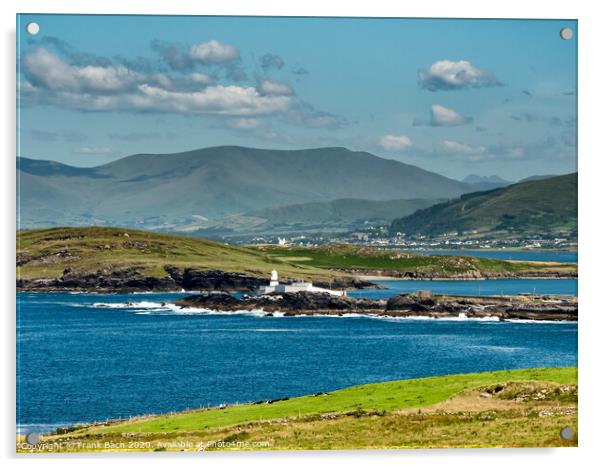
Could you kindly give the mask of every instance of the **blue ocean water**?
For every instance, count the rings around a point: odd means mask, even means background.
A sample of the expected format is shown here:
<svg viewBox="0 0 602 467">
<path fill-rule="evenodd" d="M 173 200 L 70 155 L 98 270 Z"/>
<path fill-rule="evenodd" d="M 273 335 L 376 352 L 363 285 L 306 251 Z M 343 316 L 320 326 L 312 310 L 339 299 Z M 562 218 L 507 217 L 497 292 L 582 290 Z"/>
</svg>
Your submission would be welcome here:
<svg viewBox="0 0 602 467">
<path fill-rule="evenodd" d="M 535 250 L 512 250 L 504 249 L 500 250 L 490 249 L 466 250 L 452 250 L 410 250 L 416 253 L 423 254 L 436 255 L 471 256 L 503 260 L 530 261 L 549 261 L 569 263 L 577 263 L 578 259 L 578 255 L 576 251 Z"/>
<path fill-rule="evenodd" d="M 434 280 L 430 281 L 416 280 L 384 280 L 370 281 L 386 288 L 379 290 L 366 289 L 362 290 L 349 291 L 348 296 L 355 297 L 378 298 L 387 298 L 400 293 L 413 292 L 420 290 L 428 290 L 440 294 L 451 294 L 475 296 L 484 295 L 516 295 L 524 293 L 571 295 L 577 295 L 578 284 L 577 280 L 566 279 L 542 280 L 535 279 L 531 280 L 482 280 L 460 281 L 452 280 L 442 281 Z"/>
<path fill-rule="evenodd" d="M 54 426 L 227 403 L 273 399 L 331 390 L 357 384 L 405 378 L 500 369 L 570 365 L 577 365 L 577 325 L 573 323 L 520 323 L 488 321 L 383 319 L 360 317 L 267 317 L 259 312 L 220 314 L 199 310 L 179 310 L 168 303 L 185 294 L 113 294 L 19 293 L 18 298 L 17 331 L 17 424 L 27 431 L 49 429 Z"/>
</svg>

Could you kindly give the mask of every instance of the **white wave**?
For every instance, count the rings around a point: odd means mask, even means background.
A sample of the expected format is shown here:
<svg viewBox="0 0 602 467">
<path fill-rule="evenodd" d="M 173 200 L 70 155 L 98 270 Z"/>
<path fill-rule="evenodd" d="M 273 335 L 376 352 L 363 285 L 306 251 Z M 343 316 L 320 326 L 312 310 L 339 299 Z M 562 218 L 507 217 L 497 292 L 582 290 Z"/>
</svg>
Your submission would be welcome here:
<svg viewBox="0 0 602 467">
<path fill-rule="evenodd" d="M 273 314 L 260 309 L 239 310 L 231 311 L 224 311 L 201 308 L 181 308 L 175 305 L 166 305 L 174 314 L 191 315 L 215 315 L 238 316 L 236 315 L 247 316 L 260 317 L 273 316 Z M 283 316 L 283 312 L 280 316 L 275 316 L 278 317 Z"/>
<path fill-rule="evenodd" d="M 577 321 L 561 320 L 540 320 L 520 319 L 507 319 L 506 322 L 514 323 L 529 324 L 569 324 L 567 323 L 577 324 Z"/>
<path fill-rule="evenodd" d="M 433 321 L 472 322 L 500 322 L 499 317 L 492 316 L 488 317 L 468 317 L 462 313 L 457 316 L 438 317 L 426 316 L 394 316 L 372 315 L 364 315 L 367 317 L 380 319 L 388 321 Z"/>
<path fill-rule="evenodd" d="M 322 318 L 353 318 L 376 319 L 387 321 L 441 321 L 464 322 L 481 322 L 485 323 L 500 322 L 500 318 L 496 316 L 476 317 L 469 317 L 464 313 L 460 313 L 456 316 L 437 317 L 427 316 L 390 316 L 370 313 L 312 314 L 298 314 L 291 316 L 285 316 L 285 312 L 281 311 L 268 312 L 262 309 L 255 309 L 228 311 L 223 311 L 204 308 L 182 308 L 172 303 L 145 301 L 137 302 L 96 302 L 90 305 L 94 308 L 122 309 L 135 311 L 139 314 L 172 314 L 191 315 L 242 316 L 282 318 L 286 317 L 297 318 L 309 317 Z M 509 323 L 550 324 L 572 323 L 571 321 L 534 320 L 524 319 L 508 319 L 504 321 Z M 83 307 L 91 306 L 86 304 L 68 304 L 72 306 Z"/>
<path fill-rule="evenodd" d="M 192 293 L 192 291 L 188 291 L 184 289 L 179 290 L 181 291 L 161 291 L 159 292 L 155 290 L 143 291 L 139 291 L 129 292 L 130 294 L 135 295 L 144 295 L 163 294 L 167 295 L 171 294 L 190 293 Z"/>
<path fill-rule="evenodd" d="M 96 302 L 92 304 L 92 308 L 106 308 L 129 309 L 146 309 L 167 308 L 171 305 L 167 303 L 152 302 L 150 301 L 141 301 L 139 302 Z"/>
<path fill-rule="evenodd" d="M 523 347 L 510 347 L 491 345 L 474 345 L 472 346 L 467 346 L 467 348 L 478 349 L 486 350 L 498 353 L 513 353 L 521 351 L 528 350 Z"/>
</svg>

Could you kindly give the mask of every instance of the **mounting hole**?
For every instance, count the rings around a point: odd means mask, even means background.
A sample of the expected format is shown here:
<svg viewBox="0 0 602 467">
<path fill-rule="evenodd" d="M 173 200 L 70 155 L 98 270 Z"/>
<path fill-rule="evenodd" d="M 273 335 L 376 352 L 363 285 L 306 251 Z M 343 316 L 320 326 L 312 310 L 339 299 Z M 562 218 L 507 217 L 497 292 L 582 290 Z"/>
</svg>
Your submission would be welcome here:
<svg viewBox="0 0 602 467">
<path fill-rule="evenodd" d="M 39 33 L 40 29 L 40 27 L 38 23 L 34 22 L 31 22 L 26 25 L 26 32 L 31 35 L 36 35 Z"/>
<path fill-rule="evenodd" d="M 26 442 L 30 445 L 35 445 L 39 443 L 40 441 L 40 435 L 36 433 L 28 433 L 25 438 Z"/>
<path fill-rule="evenodd" d="M 573 430 L 569 427 L 565 427 L 560 430 L 560 438 L 564 440 L 570 440 L 573 438 L 574 434 Z"/>
<path fill-rule="evenodd" d="M 560 35 L 561 39 L 565 40 L 569 40 L 572 39 L 573 35 L 573 32 L 571 28 L 565 27 L 567 28 L 562 28 L 560 31 Z"/>
</svg>

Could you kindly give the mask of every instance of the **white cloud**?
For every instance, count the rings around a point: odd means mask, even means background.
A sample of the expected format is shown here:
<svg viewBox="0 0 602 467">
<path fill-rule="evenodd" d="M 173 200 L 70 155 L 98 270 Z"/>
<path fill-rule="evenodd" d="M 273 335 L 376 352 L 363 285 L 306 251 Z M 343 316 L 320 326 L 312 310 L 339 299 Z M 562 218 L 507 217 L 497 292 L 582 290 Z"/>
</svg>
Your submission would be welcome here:
<svg viewBox="0 0 602 467">
<path fill-rule="evenodd" d="M 196 83 L 203 84 L 210 84 L 212 80 L 209 76 L 203 73 L 197 72 L 195 72 L 188 75 L 188 78 L 192 81 Z"/>
<path fill-rule="evenodd" d="M 165 88 L 169 88 L 173 86 L 172 80 L 167 76 L 164 74 L 158 74 L 154 76 L 156 83 L 160 86 Z"/>
<path fill-rule="evenodd" d="M 56 55 L 43 48 L 39 48 L 34 51 L 24 54 L 22 58 L 22 71 L 29 80 L 21 90 L 32 91 L 34 87 L 60 92 L 83 93 L 119 93 L 133 89 L 139 84 L 144 82 L 169 87 L 172 81 L 164 74 L 144 74 L 130 70 L 122 65 L 96 66 L 89 65 L 83 66 L 77 66 L 66 64 Z"/>
<path fill-rule="evenodd" d="M 27 80 L 21 84 L 21 95 L 37 103 L 63 106 L 80 110 L 103 111 L 118 110 L 141 111 L 153 111 L 241 116 L 263 115 L 286 111 L 291 107 L 292 99 L 289 95 L 284 95 L 285 89 L 273 82 L 270 95 L 259 92 L 254 86 L 220 85 L 207 86 L 202 89 L 190 89 L 189 85 L 181 86 L 181 80 L 172 80 L 164 74 L 147 75 L 131 71 L 122 66 L 85 66 L 81 67 L 64 63 L 59 57 L 43 48 L 23 55 L 23 72 Z M 200 73 L 194 73 L 187 78 L 206 85 L 208 77 Z"/>
<path fill-rule="evenodd" d="M 234 60 L 239 58 L 239 54 L 236 48 L 230 45 L 222 44 L 215 40 L 212 40 L 204 43 L 195 44 L 190 47 L 189 54 L 192 59 L 203 63 L 210 64 L 222 63 Z"/>
<path fill-rule="evenodd" d="M 129 102 L 131 106 L 140 110 L 157 110 L 181 113 L 204 113 L 222 115 L 237 115 L 244 116 L 261 115 L 285 111 L 290 107 L 291 101 L 288 96 L 263 96 L 253 87 L 244 87 L 232 85 L 228 86 L 218 85 L 208 87 L 200 91 L 188 92 L 170 91 L 148 85 L 139 85 L 140 93 L 132 96 Z"/>
<path fill-rule="evenodd" d="M 251 130 L 262 126 L 261 120 L 254 118 L 239 118 L 237 119 L 228 120 L 226 123 L 229 127 L 240 130 Z"/>
<path fill-rule="evenodd" d="M 441 147 L 445 150 L 450 152 L 470 154 L 481 154 L 486 152 L 486 148 L 483 146 L 473 146 L 465 143 L 461 143 L 454 141 L 449 140 L 445 140 L 441 143 Z"/>
<path fill-rule="evenodd" d="M 508 148 L 507 153 L 507 157 L 510 158 L 522 158 L 525 154 L 525 148 L 519 146 L 516 146 Z"/>
<path fill-rule="evenodd" d="M 444 140 L 436 146 L 436 151 L 440 153 L 459 156 L 463 159 L 476 162 L 493 158 L 493 155 L 489 151 L 487 147 L 482 145 L 472 145 L 450 140 Z"/>
<path fill-rule="evenodd" d="M 402 135 L 386 135 L 381 137 L 379 143 L 385 150 L 393 152 L 403 151 L 411 147 L 413 144 L 411 140 L 408 136 Z"/>
<path fill-rule="evenodd" d="M 96 95 L 87 93 L 83 94 L 68 92 L 45 93 L 36 92 L 28 97 L 41 104 L 52 105 L 88 111 L 106 111 L 121 110 L 137 112 L 160 112 L 222 115 L 239 116 L 249 116 L 273 114 L 286 111 L 290 109 L 292 101 L 289 96 L 263 96 L 254 87 L 228 86 L 219 85 L 207 87 L 199 91 L 187 91 L 167 90 L 153 85 L 141 84 L 134 92 L 112 95 Z"/>
<path fill-rule="evenodd" d="M 286 84 L 267 80 L 261 80 L 259 84 L 258 88 L 262 94 L 267 95 L 292 95 L 293 93 L 292 89 Z"/>
<path fill-rule="evenodd" d="M 251 117 L 280 115 L 283 122 L 308 128 L 336 129 L 348 123 L 344 117 L 314 108 L 311 104 L 300 99 L 289 85 L 280 82 L 264 79 L 257 84 L 219 84 L 221 74 L 197 72 L 185 62 L 190 59 L 188 50 L 172 44 L 157 43 L 152 46 L 160 52 L 165 59 L 173 62 L 172 71 L 137 71 L 120 64 L 115 65 L 108 59 L 104 61 L 97 60 L 98 65 L 85 65 L 70 62 L 56 53 L 40 48 L 23 54 L 21 73 L 19 80 L 19 97 L 23 105 L 50 105 L 74 110 L 104 112 L 116 111 L 135 112 L 153 112 L 229 116 L 249 119 L 231 123 L 223 120 L 226 126 L 248 129 L 257 124 Z M 217 62 L 238 55 L 237 51 L 216 41 L 210 41 L 195 48 L 194 53 L 198 60 Z M 238 63 L 224 63 L 225 69 Z"/>
<path fill-rule="evenodd" d="M 473 120 L 471 118 L 463 116 L 451 109 L 444 107 L 440 105 L 433 105 L 431 108 L 431 126 L 457 126 L 466 124 L 471 122 Z"/>
<path fill-rule="evenodd" d="M 41 48 L 32 52 L 24 54 L 22 60 L 22 69 L 34 86 L 38 85 L 48 89 L 77 92 L 114 92 L 126 89 L 136 82 L 137 73 L 129 71 L 121 65 L 105 67 L 93 66 L 76 67 L 64 63 L 59 57 L 45 49 Z"/>
<path fill-rule="evenodd" d="M 458 61 L 442 60 L 433 63 L 428 70 L 420 70 L 418 76 L 420 85 L 426 89 L 431 91 L 448 90 L 453 90 L 465 88 L 475 88 L 489 86 L 499 86 L 500 84 L 496 77 L 490 72 L 476 68 L 470 62 L 463 60 Z"/>
</svg>

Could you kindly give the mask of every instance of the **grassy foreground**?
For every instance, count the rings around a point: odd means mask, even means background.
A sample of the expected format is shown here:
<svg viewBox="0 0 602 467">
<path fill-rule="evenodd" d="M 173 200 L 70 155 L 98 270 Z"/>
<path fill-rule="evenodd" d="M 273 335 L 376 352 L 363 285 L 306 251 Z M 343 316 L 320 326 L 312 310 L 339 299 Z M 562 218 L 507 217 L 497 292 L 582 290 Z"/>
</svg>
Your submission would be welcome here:
<svg viewBox="0 0 602 467">
<path fill-rule="evenodd" d="M 339 276 L 349 277 L 353 274 L 369 274 L 374 271 L 424 274 L 432 278 L 479 277 L 484 274 L 506 274 L 513 275 L 545 273 L 577 273 L 576 264 L 516 262 L 471 257 L 418 255 L 406 252 L 381 250 L 349 245 L 332 245 L 314 248 L 242 247 L 227 245 L 202 239 L 126 229 L 99 227 L 76 227 L 21 231 L 17 233 L 17 277 L 24 279 L 50 279 L 60 277 L 66 268 L 83 273 L 93 273 L 102 269 L 111 271 L 131 267 L 140 268 L 146 277 L 166 277 L 165 266 L 234 272 L 264 278 L 276 267 L 283 279 L 303 279 L 328 281 Z"/>
<path fill-rule="evenodd" d="M 577 369 L 573 367 L 509 370 L 403 380 L 356 386 L 327 393 L 293 398 L 286 400 L 191 411 L 182 413 L 145 417 L 99 425 L 66 429 L 62 433 L 44 436 L 41 445 L 30 447 L 19 438 L 17 448 L 21 452 L 42 451 L 117 451 L 233 449 L 319 449 L 449 447 L 518 447 L 577 446 L 577 437 L 564 441 L 558 436 L 561 429 L 567 426 L 577 431 Z"/>
</svg>

